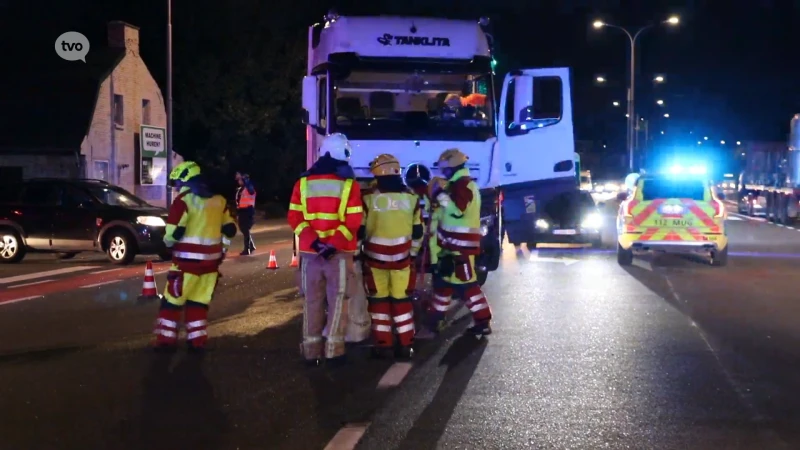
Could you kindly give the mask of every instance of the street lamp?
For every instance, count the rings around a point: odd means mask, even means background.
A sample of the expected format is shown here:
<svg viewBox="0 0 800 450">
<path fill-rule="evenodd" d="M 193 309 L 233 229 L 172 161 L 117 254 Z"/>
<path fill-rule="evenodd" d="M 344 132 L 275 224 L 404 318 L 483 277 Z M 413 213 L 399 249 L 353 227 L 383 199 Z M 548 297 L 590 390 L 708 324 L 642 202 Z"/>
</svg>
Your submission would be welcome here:
<svg viewBox="0 0 800 450">
<path fill-rule="evenodd" d="M 615 107 L 619 107 L 620 105 L 621 104 L 617 101 L 613 101 L 612 104 Z"/>
<path fill-rule="evenodd" d="M 659 99 L 659 100 L 656 101 L 657 104 L 661 106 L 665 105 L 664 104 L 664 101 Z"/>
<path fill-rule="evenodd" d="M 665 134 L 665 131 L 661 130 L 663 131 L 659 132 L 663 135 Z"/>
<path fill-rule="evenodd" d="M 726 141 L 725 140 L 721 140 L 720 143 L 721 145 L 725 145 Z"/>
<path fill-rule="evenodd" d="M 741 141 L 736 141 L 736 145 L 739 146 L 737 145 L 741 145 Z"/>
<path fill-rule="evenodd" d="M 666 113 L 662 116 L 665 118 L 669 118 L 670 116 L 670 114 L 668 113 Z"/>
<path fill-rule="evenodd" d="M 630 170 L 634 171 L 635 123 L 635 56 L 636 44 L 639 37 L 645 30 L 649 29 L 658 24 L 667 24 L 675 27 L 679 22 L 678 16 L 672 16 L 664 21 L 650 24 L 640 28 L 632 33 L 625 28 L 620 26 L 611 24 L 599 20 L 593 21 L 593 28 L 598 29 L 608 27 L 621 30 L 629 38 L 630 46 L 629 71 L 630 69 L 628 92 L 627 98 L 628 104 L 628 146 Z"/>
<path fill-rule="evenodd" d="M 706 135 L 703 139 L 707 141 L 708 139 L 708 138 Z"/>
<path fill-rule="evenodd" d="M 598 83 L 602 83 L 606 82 L 606 80 L 605 78 L 601 76 L 597 76 L 596 79 L 596 80 Z"/>
<path fill-rule="evenodd" d="M 665 77 L 661 75 L 659 75 L 655 77 L 653 81 L 657 83 L 662 83 L 665 81 Z"/>
</svg>

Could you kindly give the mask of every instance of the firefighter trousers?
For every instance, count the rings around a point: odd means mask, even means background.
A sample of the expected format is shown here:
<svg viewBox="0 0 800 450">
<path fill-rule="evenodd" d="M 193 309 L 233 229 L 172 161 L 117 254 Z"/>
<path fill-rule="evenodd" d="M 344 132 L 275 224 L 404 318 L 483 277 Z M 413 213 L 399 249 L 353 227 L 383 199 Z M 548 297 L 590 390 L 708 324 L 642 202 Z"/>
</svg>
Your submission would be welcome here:
<svg viewBox="0 0 800 450">
<path fill-rule="evenodd" d="M 364 287 L 368 297 L 368 308 L 372 321 L 372 336 L 377 347 L 393 347 L 393 323 L 401 346 L 408 346 L 412 345 L 415 332 L 413 308 L 411 297 L 415 288 L 416 280 L 416 275 L 413 265 L 403 269 L 392 270 L 372 268 L 364 264 Z"/>
<path fill-rule="evenodd" d="M 492 317 L 491 309 L 485 296 L 477 280 L 475 269 L 475 256 L 452 254 L 447 256 L 454 258 L 454 271 L 450 274 L 444 274 L 436 273 L 433 280 L 434 296 L 428 310 L 431 321 L 436 324 L 443 320 L 447 312 L 452 306 L 454 297 L 461 299 L 470 311 L 476 325 L 487 325 Z"/>
<path fill-rule="evenodd" d="M 302 253 L 300 265 L 301 269 L 301 282 L 305 296 L 304 302 L 303 341 L 301 346 L 304 357 L 309 360 L 322 358 L 323 354 L 327 359 L 343 356 L 345 352 L 345 333 L 347 324 L 349 300 L 352 296 L 355 278 L 353 267 L 353 255 L 349 253 L 336 253 L 328 261 L 315 254 Z M 326 327 L 328 331 L 327 341 L 323 343 L 323 331 Z"/>
<path fill-rule="evenodd" d="M 175 346 L 177 342 L 181 313 L 185 308 L 185 325 L 187 334 L 186 338 L 188 343 L 195 348 L 203 348 L 206 344 L 208 337 L 207 328 L 208 324 L 207 319 L 208 309 L 214 293 L 219 277 L 219 272 L 198 275 L 187 273 L 179 270 L 177 266 L 173 264 L 168 273 L 167 282 L 155 327 L 156 341 L 156 346 Z"/>
</svg>

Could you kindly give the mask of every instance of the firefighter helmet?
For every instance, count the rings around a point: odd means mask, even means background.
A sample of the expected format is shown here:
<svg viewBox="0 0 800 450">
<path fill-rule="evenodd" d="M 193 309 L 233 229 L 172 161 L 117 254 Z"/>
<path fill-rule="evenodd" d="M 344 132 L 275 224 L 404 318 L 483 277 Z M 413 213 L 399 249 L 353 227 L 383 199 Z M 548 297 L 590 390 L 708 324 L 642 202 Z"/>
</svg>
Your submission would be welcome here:
<svg viewBox="0 0 800 450">
<path fill-rule="evenodd" d="M 464 164 L 469 160 L 468 156 L 456 148 L 452 148 L 444 151 L 439 157 L 437 162 L 437 166 L 439 169 L 448 168 L 453 168 L 458 167 Z"/>
<path fill-rule="evenodd" d="M 401 174 L 401 170 L 399 162 L 396 157 L 390 154 L 380 154 L 370 162 L 370 170 L 373 175 L 377 177 L 382 176 L 399 175 Z"/>
<path fill-rule="evenodd" d="M 323 141 L 320 148 L 320 155 L 323 155 L 327 154 L 334 159 L 344 161 L 349 161 L 352 152 L 352 148 L 350 143 L 346 136 L 341 133 L 333 133 L 333 134 L 326 136 Z"/>
<path fill-rule="evenodd" d="M 171 183 L 180 182 L 185 182 L 201 174 L 201 169 L 199 165 L 192 161 L 184 161 L 172 170 L 169 176 L 169 180 Z"/>
</svg>

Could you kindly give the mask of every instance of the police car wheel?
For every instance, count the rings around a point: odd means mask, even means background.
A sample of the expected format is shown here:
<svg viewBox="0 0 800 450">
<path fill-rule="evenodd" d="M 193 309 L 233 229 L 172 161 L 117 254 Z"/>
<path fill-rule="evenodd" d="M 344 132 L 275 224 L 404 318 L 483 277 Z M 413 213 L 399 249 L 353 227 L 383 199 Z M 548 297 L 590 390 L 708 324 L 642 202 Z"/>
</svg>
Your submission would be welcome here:
<svg viewBox="0 0 800 450">
<path fill-rule="evenodd" d="M 718 267 L 723 267 L 727 265 L 728 257 L 728 247 L 726 246 L 723 250 L 716 252 L 712 252 L 711 257 L 711 265 Z"/>
<path fill-rule="evenodd" d="M 624 266 L 628 266 L 632 264 L 633 260 L 633 253 L 631 249 L 626 250 L 622 248 L 622 246 L 618 244 L 617 251 L 617 258 L 619 265 Z"/>
</svg>

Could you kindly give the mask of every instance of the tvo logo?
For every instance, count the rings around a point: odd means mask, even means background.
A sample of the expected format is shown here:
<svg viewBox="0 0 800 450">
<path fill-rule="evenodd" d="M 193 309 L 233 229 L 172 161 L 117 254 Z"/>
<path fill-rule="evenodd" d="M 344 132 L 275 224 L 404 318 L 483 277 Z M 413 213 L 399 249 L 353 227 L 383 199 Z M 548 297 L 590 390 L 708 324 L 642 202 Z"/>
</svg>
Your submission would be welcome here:
<svg viewBox="0 0 800 450">
<path fill-rule="evenodd" d="M 397 198 L 387 194 L 378 194 L 373 197 L 370 205 L 370 209 L 377 212 L 398 211 L 412 211 L 413 209 L 412 203 L 408 196 Z"/>
</svg>

